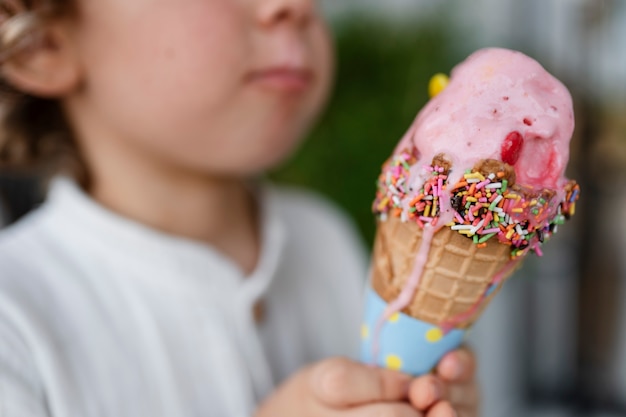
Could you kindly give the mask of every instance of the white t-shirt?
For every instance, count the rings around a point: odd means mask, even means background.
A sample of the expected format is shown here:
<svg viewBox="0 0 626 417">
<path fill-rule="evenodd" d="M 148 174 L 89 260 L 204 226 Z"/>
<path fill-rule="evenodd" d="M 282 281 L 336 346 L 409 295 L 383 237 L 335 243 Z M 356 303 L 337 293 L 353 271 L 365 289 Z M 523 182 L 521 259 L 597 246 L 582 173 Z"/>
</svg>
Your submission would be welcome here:
<svg viewBox="0 0 626 417">
<path fill-rule="evenodd" d="M 21 222 L 0 233 L 0 415 L 4 417 L 120 417 L 131 416 L 170 417 L 251 416 L 257 403 L 269 394 L 275 385 L 305 364 L 332 355 L 353 355 L 357 348 L 363 283 L 366 277 L 366 257 L 358 238 L 344 217 L 323 200 L 300 191 L 266 187 L 262 193 L 262 253 L 256 270 L 247 278 L 238 267 L 207 245 L 166 235 L 120 217 L 93 202 L 72 182 L 63 179 L 54 181 L 47 202 Z M 253 318 L 252 308 L 261 298 L 266 316 L 258 325 Z"/>
</svg>

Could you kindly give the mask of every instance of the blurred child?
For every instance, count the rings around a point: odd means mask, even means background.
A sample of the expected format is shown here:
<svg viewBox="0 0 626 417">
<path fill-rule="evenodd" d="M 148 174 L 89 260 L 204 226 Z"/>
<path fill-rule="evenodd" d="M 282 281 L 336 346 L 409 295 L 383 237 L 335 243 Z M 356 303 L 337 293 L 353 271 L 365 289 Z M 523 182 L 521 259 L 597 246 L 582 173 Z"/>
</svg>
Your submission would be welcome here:
<svg viewBox="0 0 626 417">
<path fill-rule="evenodd" d="M 55 159 L 63 173 L 52 180 L 46 204 L 0 236 L 0 404 L 3 416 L 315 416 L 477 416 L 472 354 L 462 350 L 449 355 L 440 364 L 438 374 L 416 379 L 395 372 L 375 369 L 337 356 L 350 356 L 356 343 L 365 259 L 360 243 L 345 218 L 329 204 L 306 192 L 275 187 L 254 178 L 291 154 L 317 117 L 326 99 L 332 76 L 332 50 L 326 28 L 313 0 L 5 0 L 1 2 L 0 53 L 4 86 L 0 157 L 4 166 L 49 166 Z"/>
</svg>

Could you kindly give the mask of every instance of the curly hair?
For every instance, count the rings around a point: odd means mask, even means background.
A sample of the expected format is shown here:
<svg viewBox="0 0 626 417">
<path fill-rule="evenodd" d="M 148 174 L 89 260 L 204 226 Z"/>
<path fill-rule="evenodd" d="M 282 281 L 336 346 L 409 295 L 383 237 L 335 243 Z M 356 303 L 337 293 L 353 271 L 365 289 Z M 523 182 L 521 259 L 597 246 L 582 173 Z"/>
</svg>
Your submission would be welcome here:
<svg viewBox="0 0 626 417">
<path fill-rule="evenodd" d="M 86 170 L 82 162 L 69 125 L 58 100 L 37 97 L 20 91 L 10 84 L 4 77 L 0 77 L 0 168 L 16 170 L 46 170 L 62 168 L 66 169 L 82 183 L 86 183 Z M 0 0 L 0 65 L 4 65 L 18 55 L 38 46 L 43 40 L 43 29 L 46 23 L 54 19 L 67 16 L 73 11 L 72 0 Z"/>
</svg>

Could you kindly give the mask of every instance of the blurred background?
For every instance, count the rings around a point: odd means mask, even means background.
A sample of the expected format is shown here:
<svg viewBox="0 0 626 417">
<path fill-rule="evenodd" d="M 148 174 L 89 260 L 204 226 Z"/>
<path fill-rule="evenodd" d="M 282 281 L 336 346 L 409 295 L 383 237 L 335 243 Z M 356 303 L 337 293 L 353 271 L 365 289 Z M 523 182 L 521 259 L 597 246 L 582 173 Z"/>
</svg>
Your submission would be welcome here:
<svg viewBox="0 0 626 417">
<path fill-rule="evenodd" d="M 581 416 L 604 417 L 626 416 L 626 302 L 626 151 L 626 1 L 620 0 L 360 0 L 324 0 L 336 37 L 339 63 L 335 94 L 319 125 L 297 156 L 270 177 L 278 181 L 312 188 L 330 197 L 352 215 L 367 244 L 371 245 L 375 224 L 370 209 L 379 168 L 427 99 L 427 82 L 435 72 L 447 72 L 478 47 L 501 46 L 520 50 L 538 60 L 570 88 L 576 104 L 577 125 L 568 176 L 579 181 L 584 191 L 576 217 L 546 246 L 544 259 L 529 258 L 523 269 L 510 280 L 472 332 L 471 341 L 479 357 L 485 417 L 562 417 Z M 42 195 L 34 179 L 24 174 L 0 172 L 0 217 L 7 225 L 41 202 Z"/>
</svg>

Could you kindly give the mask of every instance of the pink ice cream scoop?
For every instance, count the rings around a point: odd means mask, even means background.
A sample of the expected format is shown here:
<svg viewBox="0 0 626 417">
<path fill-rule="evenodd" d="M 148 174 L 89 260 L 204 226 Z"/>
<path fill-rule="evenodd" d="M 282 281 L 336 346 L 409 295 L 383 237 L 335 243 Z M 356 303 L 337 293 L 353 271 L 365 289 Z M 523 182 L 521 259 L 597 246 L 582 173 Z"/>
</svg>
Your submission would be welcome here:
<svg viewBox="0 0 626 417">
<path fill-rule="evenodd" d="M 569 159 L 569 144 L 574 128 L 574 116 L 572 99 L 566 87 L 542 67 L 538 62 L 519 52 L 505 49 L 492 48 L 477 51 L 454 69 L 448 87 L 430 101 L 422 110 L 407 134 L 399 143 L 397 150 L 402 150 L 413 144 L 420 153 L 418 165 L 430 164 L 435 155 L 442 153 L 449 157 L 454 167 L 472 168 L 478 160 L 489 158 L 499 160 L 514 166 L 518 183 L 536 187 L 556 189 L 564 185 L 563 173 Z"/>
</svg>

